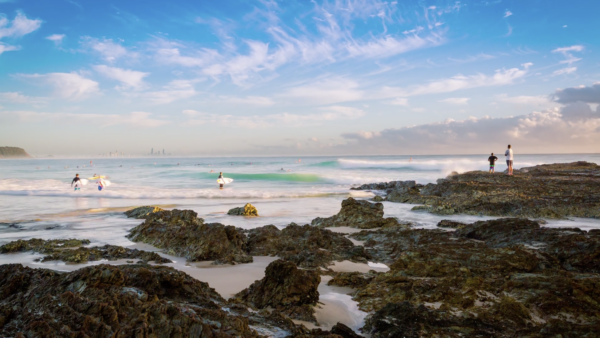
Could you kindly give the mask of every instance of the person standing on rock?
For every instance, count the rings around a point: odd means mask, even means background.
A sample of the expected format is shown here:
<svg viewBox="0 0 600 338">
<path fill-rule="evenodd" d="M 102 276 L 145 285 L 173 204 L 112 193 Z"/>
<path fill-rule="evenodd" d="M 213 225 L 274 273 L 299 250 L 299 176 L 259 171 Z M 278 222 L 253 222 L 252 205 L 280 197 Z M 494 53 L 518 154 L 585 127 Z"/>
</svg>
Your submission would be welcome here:
<svg viewBox="0 0 600 338">
<path fill-rule="evenodd" d="M 220 172 L 218 179 L 222 180 L 223 178 L 223 174 L 224 173 Z M 224 185 L 223 181 L 220 181 L 220 189 L 223 189 Z"/>
<path fill-rule="evenodd" d="M 495 161 L 499 160 L 498 159 L 495 155 L 494 157 L 494 153 L 491 153 L 491 155 L 488 159 L 488 160 L 490 164 L 489 173 L 494 173 L 495 171 Z"/>
<path fill-rule="evenodd" d="M 513 175 L 513 151 L 510 144 L 509 143 L 508 148 L 505 152 L 506 161 L 508 168 L 508 175 Z"/>
</svg>

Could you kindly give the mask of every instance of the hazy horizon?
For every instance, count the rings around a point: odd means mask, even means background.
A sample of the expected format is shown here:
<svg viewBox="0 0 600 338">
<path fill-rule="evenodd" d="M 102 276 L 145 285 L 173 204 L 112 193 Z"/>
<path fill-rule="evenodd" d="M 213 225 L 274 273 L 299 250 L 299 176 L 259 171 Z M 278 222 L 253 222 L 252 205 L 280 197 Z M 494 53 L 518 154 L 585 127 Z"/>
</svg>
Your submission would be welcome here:
<svg viewBox="0 0 600 338">
<path fill-rule="evenodd" d="M 516 154 L 600 153 L 600 60 L 597 56 L 599 25 L 596 18 L 600 2 L 488 0 L 458 1 L 381 1 L 377 0 L 297 1 L 255 0 L 221 3 L 139 1 L 111 2 L 0 0 L 0 146 L 18 146 L 35 156 L 91 157 L 114 151 L 143 157 L 153 148 L 172 153 L 173 157 L 290 156 L 449 155 L 502 154 L 507 144 L 512 144 Z"/>
</svg>

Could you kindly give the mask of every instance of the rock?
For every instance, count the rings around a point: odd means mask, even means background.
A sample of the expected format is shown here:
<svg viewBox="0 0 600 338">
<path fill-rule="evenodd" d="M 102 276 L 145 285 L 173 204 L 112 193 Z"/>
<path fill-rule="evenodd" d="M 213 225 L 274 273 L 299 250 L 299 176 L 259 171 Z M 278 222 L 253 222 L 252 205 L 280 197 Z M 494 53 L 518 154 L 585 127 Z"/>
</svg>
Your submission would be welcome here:
<svg viewBox="0 0 600 338">
<path fill-rule="evenodd" d="M 344 338 L 359 338 L 363 337 L 357 334 L 349 327 L 342 323 L 338 322 L 337 324 L 332 327 L 331 332 L 332 334 L 336 334 Z"/>
<path fill-rule="evenodd" d="M 413 188 L 417 186 L 416 181 L 392 181 L 390 182 L 386 182 L 370 184 L 364 184 L 358 187 L 351 188 L 351 190 L 383 190 L 403 188 Z"/>
<path fill-rule="evenodd" d="M 373 270 L 369 273 L 353 272 L 339 272 L 326 284 L 344 287 L 357 288 L 363 287 L 369 284 L 377 275 Z"/>
<path fill-rule="evenodd" d="M 463 227 L 467 225 L 467 224 L 460 222 L 448 220 L 441 220 L 437 225 L 437 227 L 445 228 L 449 228 L 458 229 Z"/>
<path fill-rule="evenodd" d="M 310 225 L 321 227 L 336 227 L 345 226 L 364 229 L 378 228 L 379 227 L 400 225 L 396 218 L 383 218 L 384 212 L 382 203 L 371 203 L 365 200 L 356 200 L 351 197 L 342 202 L 342 208 L 338 214 L 328 218 L 317 218 L 312 221 Z"/>
<path fill-rule="evenodd" d="M 385 201 L 385 198 L 381 196 L 377 195 L 373 197 L 372 200 L 376 202 L 380 202 Z"/>
<path fill-rule="evenodd" d="M 234 300 L 246 303 L 257 309 L 263 309 L 270 306 L 280 311 L 284 310 L 286 314 L 293 318 L 298 318 L 307 319 L 307 313 L 314 314 L 314 310 L 310 307 L 304 305 L 316 305 L 319 299 L 318 285 L 321 279 L 317 271 L 305 270 L 298 269 L 294 263 L 282 260 L 276 260 L 268 265 L 265 274 L 264 278 L 254 283 L 234 296 Z M 313 316 L 312 321 L 316 321 Z"/>
<path fill-rule="evenodd" d="M 30 269 L 17 264 L 0 265 L 0 319 L 1 323 L 0 336 L 9 337 L 151 337 L 168 337 L 176 333 L 184 337 L 228 337 L 233 336 L 258 337 L 257 333 L 248 326 L 248 319 L 225 311 L 221 309 L 225 302 L 208 284 L 198 281 L 183 273 L 172 268 L 144 265 L 124 265 L 120 266 L 100 265 L 87 267 L 68 273 L 60 273 L 43 269 Z"/>
<path fill-rule="evenodd" d="M 520 169 L 513 177 L 498 173 L 492 174 L 481 171 L 475 171 L 451 175 L 435 184 L 428 184 L 421 188 L 404 187 L 389 189 L 390 184 L 365 185 L 370 187 L 385 190 L 388 194 L 386 201 L 416 204 L 422 204 L 412 210 L 421 210 L 443 215 L 462 214 L 517 217 L 526 218 L 546 218 L 563 219 L 569 217 L 600 218 L 600 167 L 596 163 L 581 162 L 542 165 Z"/>
<path fill-rule="evenodd" d="M 128 218 L 145 219 L 149 216 L 147 215 L 154 213 L 163 211 L 165 210 L 158 207 L 152 206 L 141 206 L 143 207 L 139 207 L 126 211 L 125 214 Z"/>
<path fill-rule="evenodd" d="M 32 251 L 45 254 L 54 252 L 56 249 L 73 248 L 79 247 L 85 245 L 90 244 L 90 241 L 86 239 L 81 240 L 79 239 L 53 240 L 46 240 L 35 238 L 28 240 L 19 240 L 10 242 L 1 246 L 0 247 L 0 254 L 17 252 Z"/>
<path fill-rule="evenodd" d="M 31 157 L 24 149 L 16 147 L 9 147 L 3 146 L 5 147 L 0 147 L 0 158 L 31 158 Z"/>
<path fill-rule="evenodd" d="M 321 267 L 325 268 L 334 261 L 350 260 L 354 262 L 367 263 L 368 258 L 362 246 L 356 246 L 342 234 L 333 232 L 327 229 L 318 228 L 308 225 L 300 226 L 293 223 L 281 230 L 272 225 L 256 228 L 248 231 L 248 239 L 247 243 L 248 253 L 253 256 L 276 256 L 292 262 L 304 268 L 314 268 Z"/>
<path fill-rule="evenodd" d="M 436 229 L 420 229 L 393 231 L 385 229 L 355 233 L 351 237 L 365 242 L 367 252 L 375 262 L 384 262 L 390 266 L 390 271 L 375 274 L 367 280 L 359 280 L 360 275 L 339 274 L 332 281 L 351 284 L 357 290 L 353 295 L 361 310 L 372 313 L 368 317 L 363 331 L 375 337 L 419 337 L 435 335 L 441 337 L 535 337 L 558 336 L 567 337 L 594 336 L 600 326 L 600 319 L 595 315 L 600 309 L 600 293 L 593 291 L 600 283 L 598 264 L 600 237 L 578 229 L 543 228 L 536 222 L 523 219 L 500 219 L 469 224 L 453 232 Z"/>
<path fill-rule="evenodd" d="M 243 229 L 216 223 L 205 224 L 203 220 L 197 217 L 196 213 L 190 210 L 176 210 L 164 211 L 149 214 L 144 222 L 131 230 L 127 237 L 133 241 L 147 243 L 159 248 L 163 248 L 168 254 L 185 257 L 190 261 L 214 260 L 214 264 L 232 264 L 253 262 L 252 257 L 246 253 L 246 238 L 243 233 Z"/>
<path fill-rule="evenodd" d="M 234 208 L 230 210 L 229 210 L 227 214 L 229 215 L 250 216 L 254 216 L 259 217 L 258 212 L 256 208 L 249 203 L 248 203 L 243 207 Z"/>
</svg>

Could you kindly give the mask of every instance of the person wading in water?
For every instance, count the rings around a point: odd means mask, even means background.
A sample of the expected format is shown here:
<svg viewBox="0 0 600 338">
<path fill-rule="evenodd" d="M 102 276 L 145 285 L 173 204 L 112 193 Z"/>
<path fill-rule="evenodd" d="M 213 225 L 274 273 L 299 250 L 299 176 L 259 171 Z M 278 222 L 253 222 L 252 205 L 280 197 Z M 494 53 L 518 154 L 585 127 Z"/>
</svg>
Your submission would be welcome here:
<svg viewBox="0 0 600 338">
<path fill-rule="evenodd" d="M 221 180 L 223 179 L 223 174 L 224 173 L 220 172 L 218 179 L 222 179 Z M 224 185 L 223 181 L 221 181 L 220 184 L 220 189 L 223 189 Z"/>
</svg>

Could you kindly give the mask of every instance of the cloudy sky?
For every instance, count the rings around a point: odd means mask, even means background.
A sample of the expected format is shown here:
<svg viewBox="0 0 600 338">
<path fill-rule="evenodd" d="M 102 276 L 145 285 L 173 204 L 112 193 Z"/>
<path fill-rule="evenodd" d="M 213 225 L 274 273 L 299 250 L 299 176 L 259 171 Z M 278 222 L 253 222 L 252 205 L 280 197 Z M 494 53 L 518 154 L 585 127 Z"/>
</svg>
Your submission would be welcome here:
<svg viewBox="0 0 600 338">
<path fill-rule="evenodd" d="M 502 151 L 508 142 L 524 153 L 600 152 L 600 77 L 598 1 L 568 0 L 488 0 L 456 1 L 429 0 L 379 1 L 375 0 L 305 1 L 168 1 L 0 0 L 0 146 L 21 146 L 32 154 L 85 155 L 117 150 L 141 155 L 156 147 L 178 155 L 469 154 Z"/>
</svg>

